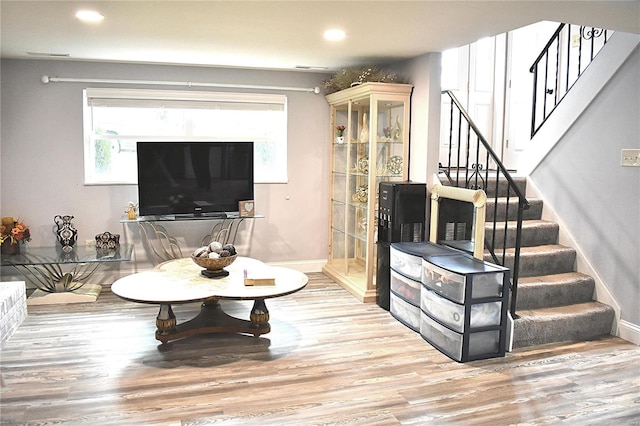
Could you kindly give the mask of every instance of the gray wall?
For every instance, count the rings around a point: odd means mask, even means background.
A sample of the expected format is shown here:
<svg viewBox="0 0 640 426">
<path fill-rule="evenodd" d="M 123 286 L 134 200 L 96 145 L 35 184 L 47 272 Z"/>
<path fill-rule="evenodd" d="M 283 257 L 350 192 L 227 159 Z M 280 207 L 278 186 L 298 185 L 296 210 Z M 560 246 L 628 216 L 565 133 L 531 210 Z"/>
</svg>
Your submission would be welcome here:
<svg viewBox="0 0 640 426">
<path fill-rule="evenodd" d="M 640 52 L 637 48 L 599 94 L 530 176 L 543 195 L 546 203 L 550 203 L 581 250 L 621 307 L 621 320 L 640 325 L 640 310 L 638 306 L 640 299 L 640 168 L 620 167 L 621 149 L 630 148 L 640 149 Z"/>
<path fill-rule="evenodd" d="M 34 60 L 1 60 L 1 132 L 0 137 L 1 170 L 0 215 L 5 216 L 19 216 L 31 227 L 34 246 L 56 245 L 53 231 L 53 217 L 58 214 L 71 214 L 75 216 L 73 223 L 79 231 L 79 244 L 105 231 L 116 232 L 135 244 L 136 261 L 127 267 L 143 268 L 148 262 L 137 224 L 122 225 L 120 221 L 128 200 L 137 200 L 137 185 L 84 186 L 83 178 L 82 89 L 86 87 L 119 87 L 115 85 L 87 83 L 41 83 L 41 76 L 116 79 L 188 81 L 297 87 L 320 87 L 327 74 L 213 68 Z M 243 225 L 238 240 L 241 254 L 258 258 L 268 262 L 307 262 L 312 269 L 327 256 L 328 190 L 328 146 L 329 107 L 323 95 L 291 91 L 283 92 L 288 98 L 288 184 L 256 184 L 256 211 L 266 217 Z M 167 224 L 168 230 L 177 236 L 186 249 L 184 255 L 200 244 L 201 237 L 209 232 L 210 223 L 198 222 Z M 193 90 L 225 90 L 197 88 Z M 156 89 L 165 87 L 143 86 Z"/>
</svg>

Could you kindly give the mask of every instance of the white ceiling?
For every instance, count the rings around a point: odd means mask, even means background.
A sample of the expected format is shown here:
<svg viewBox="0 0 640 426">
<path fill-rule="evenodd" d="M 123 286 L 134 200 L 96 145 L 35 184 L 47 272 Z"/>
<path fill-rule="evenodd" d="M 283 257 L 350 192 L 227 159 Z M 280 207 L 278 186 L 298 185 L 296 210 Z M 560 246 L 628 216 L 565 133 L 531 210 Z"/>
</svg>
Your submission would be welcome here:
<svg viewBox="0 0 640 426">
<path fill-rule="evenodd" d="M 428 52 L 437 52 L 470 43 L 484 36 L 493 35 L 543 20 L 581 24 L 640 34 L 640 1 L 521 1 L 313 1 L 240 1 L 23 1 L 1 0 L 1 57 L 6 58 L 41 58 L 51 54 L 68 54 L 67 60 L 109 61 L 282 69 L 290 69 L 301 66 L 325 68 L 332 70 L 351 65 L 378 64 L 415 57 Z M 102 23 L 91 25 L 79 22 L 74 16 L 78 9 L 94 9 L 106 17 Z M 322 34 L 327 28 L 340 28 L 347 32 L 346 40 L 337 43 L 323 41 Z"/>
</svg>

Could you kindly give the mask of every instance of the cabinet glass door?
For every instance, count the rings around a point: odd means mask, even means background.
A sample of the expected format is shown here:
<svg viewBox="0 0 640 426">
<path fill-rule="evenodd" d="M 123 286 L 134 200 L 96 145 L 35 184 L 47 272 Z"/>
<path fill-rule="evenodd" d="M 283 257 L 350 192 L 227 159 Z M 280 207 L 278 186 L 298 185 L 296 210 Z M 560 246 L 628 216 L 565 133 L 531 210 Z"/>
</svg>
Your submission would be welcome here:
<svg viewBox="0 0 640 426">
<path fill-rule="evenodd" d="M 343 105 L 336 107 L 332 107 L 332 121 L 335 132 L 335 137 L 332 142 L 332 167 L 331 178 L 332 182 L 331 195 L 331 230 L 330 261 L 336 261 L 348 257 L 347 246 L 347 220 L 346 222 L 347 213 L 348 175 L 347 176 L 348 158 L 348 145 L 349 136 L 347 127 L 348 121 L 348 105 Z M 341 131 L 337 130 L 342 127 L 345 128 Z"/>
<path fill-rule="evenodd" d="M 350 141 L 349 152 L 350 161 L 348 170 L 349 180 L 349 206 L 347 218 L 349 233 L 348 246 L 352 254 L 349 264 L 349 274 L 357 274 L 361 278 L 365 269 L 368 256 L 368 229 L 367 225 L 370 189 L 369 188 L 369 156 L 370 152 L 369 133 L 369 105 L 353 105 L 352 123 L 355 133 Z"/>
</svg>

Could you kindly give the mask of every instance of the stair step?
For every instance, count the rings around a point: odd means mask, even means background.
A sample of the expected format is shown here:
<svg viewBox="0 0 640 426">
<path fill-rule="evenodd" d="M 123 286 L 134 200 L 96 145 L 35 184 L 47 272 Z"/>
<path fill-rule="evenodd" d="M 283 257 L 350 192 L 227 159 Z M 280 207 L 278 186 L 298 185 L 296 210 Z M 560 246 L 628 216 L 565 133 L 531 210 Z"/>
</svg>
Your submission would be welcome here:
<svg viewBox="0 0 640 426">
<path fill-rule="evenodd" d="M 496 170 L 488 171 L 489 177 L 485 179 L 485 173 L 481 172 L 479 175 L 475 175 L 473 170 L 461 170 L 458 178 L 455 171 L 451 171 L 450 175 L 454 186 L 458 186 L 465 187 L 467 180 L 473 187 L 477 186 L 484 190 L 488 197 L 495 197 L 497 191 L 498 197 L 506 197 L 508 193 L 512 197 L 516 196 L 513 188 L 510 192 L 506 178 L 503 176 L 496 180 Z M 512 176 L 514 182 L 521 193 L 526 195 L 526 177 L 516 177 Z M 452 185 L 445 175 L 441 174 L 439 178 L 443 185 Z"/>
<path fill-rule="evenodd" d="M 496 178 L 490 178 L 486 181 L 484 190 L 488 197 L 495 197 L 497 191 L 498 197 L 506 197 L 508 193 L 512 197 L 516 196 L 514 189 L 509 190 L 508 182 L 505 177 L 501 177 L 496 185 Z M 526 194 L 526 178 L 522 177 L 513 177 L 516 186 L 522 194 Z"/>
<path fill-rule="evenodd" d="M 521 245 L 529 247 L 539 245 L 547 245 L 556 244 L 558 240 L 559 230 L 559 226 L 557 223 L 543 220 L 523 220 L 522 231 Z M 503 248 L 505 245 L 504 235 L 505 223 L 501 222 L 495 224 L 495 237 L 493 232 L 494 226 L 492 222 L 485 223 L 485 240 L 491 244 L 495 244 L 494 248 Z M 517 228 L 517 221 L 509 221 L 507 224 L 507 232 L 506 247 L 515 247 Z"/>
<path fill-rule="evenodd" d="M 614 318 L 614 311 L 612 307 L 598 302 L 590 302 L 567 306 L 530 310 L 518 310 L 518 317 L 514 322 L 514 337 L 513 348 L 519 348 L 556 342 L 592 340 L 597 337 L 610 334 Z"/>
<path fill-rule="evenodd" d="M 517 311 L 531 309 L 538 309 L 548 307 L 554 307 L 580 303 L 587 303 L 593 300 L 595 284 L 594 279 L 590 276 L 577 272 L 521 278 L 518 283 L 517 302 Z"/>
<path fill-rule="evenodd" d="M 575 270 L 576 251 L 572 248 L 556 244 L 531 247 L 522 247 L 520 253 L 520 264 L 519 277 L 528 277 L 557 274 L 571 272 Z M 504 262 L 499 262 L 513 272 L 514 257 L 515 249 L 508 247 L 505 251 L 505 258 Z M 485 251 L 484 260 L 491 262 L 493 261 L 489 253 Z M 497 255 L 499 260 L 501 260 L 502 250 Z"/>
<path fill-rule="evenodd" d="M 493 221 L 495 216 L 500 221 L 507 219 L 507 206 L 508 206 L 508 220 L 517 220 L 518 208 L 518 198 L 510 198 L 508 205 L 507 205 L 507 198 L 498 198 L 496 207 L 496 198 L 487 198 L 486 207 L 486 222 Z M 523 211 L 523 220 L 538 220 L 542 218 L 543 201 L 540 199 L 528 199 L 530 206 L 529 208 Z"/>
</svg>

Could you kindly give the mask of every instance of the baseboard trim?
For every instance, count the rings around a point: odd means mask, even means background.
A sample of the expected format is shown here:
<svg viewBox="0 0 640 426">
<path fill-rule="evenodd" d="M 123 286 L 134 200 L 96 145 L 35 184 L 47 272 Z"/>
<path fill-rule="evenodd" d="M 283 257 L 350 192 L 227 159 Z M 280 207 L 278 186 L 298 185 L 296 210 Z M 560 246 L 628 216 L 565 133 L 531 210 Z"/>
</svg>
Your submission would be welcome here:
<svg viewBox="0 0 640 426">
<path fill-rule="evenodd" d="M 271 266 L 275 266 L 284 267 L 296 270 L 303 273 L 316 273 L 322 272 L 322 268 L 326 265 L 328 259 L 319 259 L 315 260 L 296 261 L 282 262 L 265 262 Z"/>
<path fill-rule="evenodd" d="M 618 323 L 618 331 L 619 337 L 636 345 L 640 346 L 640 326 L 621 319 Z"/>
</svg>

